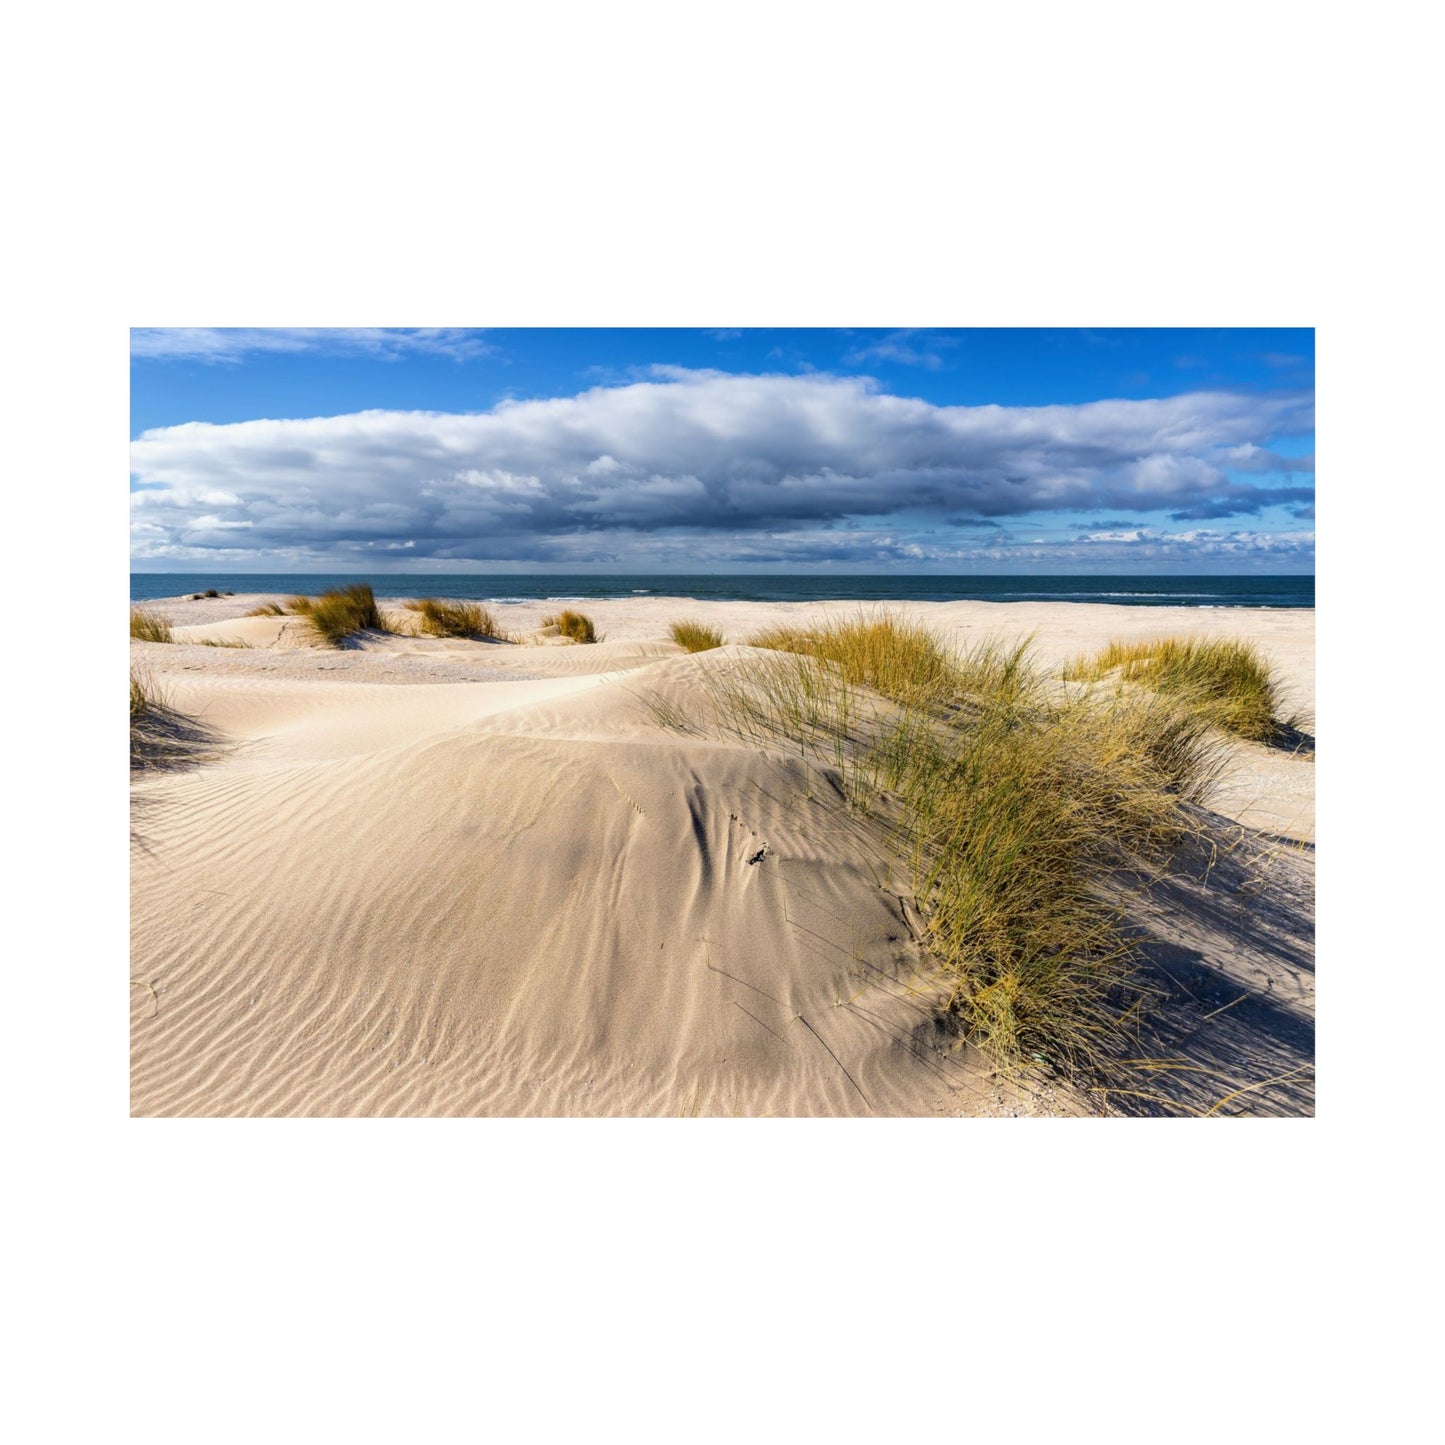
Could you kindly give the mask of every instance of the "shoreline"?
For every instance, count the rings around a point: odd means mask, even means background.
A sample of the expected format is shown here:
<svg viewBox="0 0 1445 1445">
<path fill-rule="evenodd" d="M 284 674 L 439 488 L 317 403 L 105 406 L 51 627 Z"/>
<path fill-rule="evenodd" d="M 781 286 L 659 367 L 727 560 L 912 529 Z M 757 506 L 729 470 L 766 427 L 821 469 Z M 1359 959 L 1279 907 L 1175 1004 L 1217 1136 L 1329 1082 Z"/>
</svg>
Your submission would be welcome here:
<svg viewBox="0 0 1445 1445">
<path fill-rule="evenodd" d="M 652 596 L 623 599 L 603 599 L 576 604 L 595 619 L 605 647 L 620 643 L 666 642 L 671 622 L 691 617 L 720 628 L 731 642 L 782 620 L 790 625 L 866 615 L 879 610 L 915 619 L 964 644 L 988 635 L 1012 640 L 1035 634 L 1040 659 L 1051 667 L 1109 637 L 1148 638 L 1183 632 L 1212 637 L 1241 637 L 1258 643 L 1281 671 L 1287 688 L 1312 708 L 1315 689 L 1314 609 L 1153 607 L 1077 602 L 926 602 L 895 600 L 869 604 L 846 600 L 795 602 L 705 601 L 681 596 Z M 234 636 L 219 625 L 241 620 L 247 611 L 269 601 L 285 602 L 288 593 L 258 593 L 192 602 L 185 595 L 140 604 L 191 636 Z M 556 610 L 561 602 L 547 599 L 509 604 L 498 619 L 520 634 L 537 630 L 543 616 Z M 489 649 L 488 666 L 516 666 L 516 649 Z M 408 646 L 444 654 L 448 644 L 436 640 L 410 638 Z M 379 661 L 387 649 L 362 642 L 355 650 Z M 388 595 L 377 599 L 396 610 L 408 597 Z"/>
</svg>

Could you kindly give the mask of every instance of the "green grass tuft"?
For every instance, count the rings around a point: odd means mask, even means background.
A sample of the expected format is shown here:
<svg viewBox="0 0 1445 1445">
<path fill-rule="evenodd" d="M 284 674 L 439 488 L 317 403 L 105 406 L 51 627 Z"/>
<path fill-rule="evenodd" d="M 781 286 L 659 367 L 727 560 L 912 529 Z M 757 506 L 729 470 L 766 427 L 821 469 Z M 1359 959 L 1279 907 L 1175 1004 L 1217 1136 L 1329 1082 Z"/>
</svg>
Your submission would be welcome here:
<svg viewBox="0 0 1445 1445">
<path fill-rule="evenodd" d="M 916 705 L 941 702 L 963 690 L 965 685 L 956 659 L 935 635 L 922 626 L 886 614 L 843 621 L 808 629 L 771 627 L 747 639 L 752 646 L 807 655 L 837 666 L 846 682 L 866 686 L 897 702 Z"/>
<path fill-rule="evenodd" d="M 1255 645 L 1241 640 L 1172 637 L 1133 643 L 1112 640 L 1095 655 L 1073 659 L 1062 673 L 1067 680 L 1095 681 L 1112 676 L 1122 682 L 1139 684 L 1176 701 L 1222 730 L 1252 741 L 1271 742 L 1299 732 L 1303 719 L 1286 713 L 1279 679 Z"/>
<path fill-rule="evenodd" d="M 142 607 L 132 606 L 130 614 L 130 635 L 132 639 L 160 643 L 168 643 L 173 642 L 171 627 L 164 619 Z"/>
<path fill-rule="evenodd" d="M 385 631 L 385 624 L 377 607 L 372 587 L 364 582 L 342 588 L 329 590 L 314 598 L 293 598 L 287 605 L 287 610 L 307 617 L 318 634 L 331 646 L 340 647 L 347 638 L 362 630 Z"/>
<path fill-rule="evenodd" d="M 490 610 L 475 603 L 446 601 L 434 598 L 421 598 L 405 603 L 406 609 L 420 614 L 419 628 L 423 634 L 436 637 L 505 639 L 505 635 Z"/>
<path fill-rule="evenodd" d="M 192 765 L 214 755 L 218 740 L 195 719 L 175 710 L 150 675 L 143 670 L 132 668 L 130 674 L 130 750 L 132 771 L 173 769 Z"/>
<path fill-rule="evenodd" d="M 985 641 L 958 653 L 921 627 L 883 617 L 807 629 L 773 629 L 752 642 L 782 652 L 746 667 L 703 673 L 696 697 L 712 727 L 750 742 L 782 744 L 830 766 L 851 805 L 868 811 L 887 798 L 894 851 L 908 867 L 941 987 L 940 1006 L 966 1038 L 1012 1069 L 1040 1059 L 1065 1070 L 1102 1070 L 1126 1045 L 1136 944 L 1115 902 L 1122 878 L 1162 867 L 1173 848 L 1199 827 L 1191 807 L 1208 797 L 1221 757 L 1205 719 L 1165 698 L 1136 693 L 1073 693 L 1044 677 L 1028 648 Z M 676 704 L 659 704 L 656 717 L 670 726 L 684 725 Z"/>
<path fill-rule="evenodd" d="M 580 644 L 592 644 L 601 640 L 595 629 L 593 622 L 587 615 L 566 608 L 561 613 L 542 618 L 541 626 Z"/>
<path fill-rule="evenodd" d="M 154 686 L 146 676 L 132 669 L 130 673 L 130 716 L 133 730 L 138 719 L 142 718 L 151 710 L 157 700 Z"/>
<path fill-rule="evenodd" d="M 690 653 L 695 653 L 715 649 L 725 644 L 722 632 L 698 621 L 689 619 L 672 623 L 670 629 L 671 639 Z"/>
</svg>

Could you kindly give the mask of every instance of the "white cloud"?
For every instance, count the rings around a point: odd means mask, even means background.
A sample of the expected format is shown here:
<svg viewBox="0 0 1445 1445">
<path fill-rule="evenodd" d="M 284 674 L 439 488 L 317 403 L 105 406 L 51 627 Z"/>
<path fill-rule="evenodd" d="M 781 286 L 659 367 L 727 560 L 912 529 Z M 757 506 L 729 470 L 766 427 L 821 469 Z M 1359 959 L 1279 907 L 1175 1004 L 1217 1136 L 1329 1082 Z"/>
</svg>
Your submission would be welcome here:
<svg viewBox="0 0 1445 1445">
<path fill-rule="evenodd" d="M 865 378 L 733 375 L 666 368 L 644 382 L 591 389 L 569 398 L 506 402 L 479 414 L 371 411 L 336 417 L 184 425 L 150 431 L 133 444 L 138 559 L 199 557 L 239 525 L 267 558 L 337 562 L 403 543 L 414 557 L 576 561 L 658 536 L 671 548 L 685 531 L 691 565 L 748 554 L 763 533 L 785 550 L 821 534 L 839 557 L 870 544 L 841 531 L 851 519 L 893 530 L 897 517 L 950 525 L 1053 511 L 1139 512 L 1162 509 L 1208 517 L 1259 509 L 1261 488 L 1228 479 L 1231 455 L 1312 426 L 1309 398 L 1296 394 L 1203 393 L 1162 399 L 1038 407 L 945 407 L 882 392 Z"/>
<path fill-rule="evenodd" d="M 1281 455 L 1250 443 L 1244 443 L 1224 450 L 1223 458 L 1233 470 L 1262 473 L 1267 472 L 1291 473 L 1296 472 L 1312 473 L 1315 469 L 1314 455 L 1294 457 Z"/>
<path fill-rule="evenodd" d="M 260 353 L 293 354 L 308 352 L 331 354 L 362 354 L 381 359 L 397 359 L 406 355 L 429 354 L 461 360 L 492 353 L 493 349 L 476 330 L 455 328 L 133 328 L 131 334 L 131 355 L 135 359 L 200 361 L 210 363 L 237 363 L 248 355 Z"/>
<path fill-rule="evenodd" d="M 944 361 L 935 348 L 957 345 L 956 337 L 933 337 L 913 329 L 897 330 L 869 345 L 851 350 L 844 358 L 848 365 L 859 365 L 874 360 L 939 369 Z"/>
</svg>

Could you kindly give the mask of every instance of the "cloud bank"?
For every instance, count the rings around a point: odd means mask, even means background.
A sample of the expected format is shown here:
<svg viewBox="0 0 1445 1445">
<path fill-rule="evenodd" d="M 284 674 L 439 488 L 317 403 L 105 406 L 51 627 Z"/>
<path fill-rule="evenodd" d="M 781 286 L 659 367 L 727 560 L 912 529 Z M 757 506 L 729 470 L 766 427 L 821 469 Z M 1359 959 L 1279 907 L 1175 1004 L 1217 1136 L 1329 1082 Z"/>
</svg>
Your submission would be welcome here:
<svg viewBox="0 0 1445 1445">
<path fill-rule="evenodd" d="M 1011 519 L 1059 514 L 1167 513 L 1178 520 L 1255 515 L 1266 505 L 1307 502 L 1309 486 L 1269 487 L 1240 475 L 1307 471 L 1313 462 L 1274 453 L 1271 443 L 1313 428 L 1309 395 L 1203 392 L 1169 398 L 1035 407 L 949 407 L 883 393 L 867 379 L 826 376 L 741 375 L 656 368 L 652 379 L 557 399 L 506 402 L 479 414 L 373 411 L 323 418 L 183 425 L 146 432 L 132 447 L 135 558 L 142 563 L 263 556 L 296 564 L 376 560 L 611 562 L 642 567 L 727 562 L 962 560 L 1000 543 L 994 533 Z M 1190 548 L 1241 546 L 1245 533 L 1151 533 L 1147 543 L 1114 529 L 1070 538 L 1070 544 Z M 906 547 L 939 554 L 915 558 Z"/>
</svg>

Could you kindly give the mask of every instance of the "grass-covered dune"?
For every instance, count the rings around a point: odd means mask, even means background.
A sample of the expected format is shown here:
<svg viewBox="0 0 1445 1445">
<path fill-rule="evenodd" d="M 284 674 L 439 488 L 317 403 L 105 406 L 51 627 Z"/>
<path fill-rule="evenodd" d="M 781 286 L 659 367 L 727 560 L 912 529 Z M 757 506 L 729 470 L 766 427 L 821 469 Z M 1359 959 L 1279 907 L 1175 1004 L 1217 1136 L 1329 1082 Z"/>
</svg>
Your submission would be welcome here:
<svg viewBox="0 0 1445 1445">
<path fill-rule="evenodd" d="M 134 971 L 146 988 L 135 1022 L 134 1107 L 146 1113 L 661 1114 L 1300 1113 L 1312 1108 L 1312 764 L 1307 751 L 1262 746 L 1228 727 L 1208 691 L 1098 663 L 1112 639 L 1250 643 L 1265 663 L 1276 724 L 1311 697 L 1312 618 L 1113 608 L 705 603 L 656 596 L 585 604 L 594 644 L 575 647 L 546 603 L 497 606 L 518 646 L 497 646 L 495 623 L 448 599 L 381 600 L 379 632 L 358 589 L 338 607 L 344 651 L 324 646 L 308 618 L 323 600 L 264 595 L 146 604 L 177 644 L 240 637 L 246 650 L 133 641 Z"/>
<path fill-rule="evenodd" d="M 507 640 L 507 636 L 490 610 L 476 603 L 449 601 L 429 597 L 410 600 L 406 604 L 407 610 L 417 614 L 419 631 L 424 635 L 449 638 Z"/>
<path fill-rule="evenodd" d="M 326 591 L 316 598 L 299 597 L 292 599 L 287 610 L 306 617 L 320 638 L 331 646 L 339 647 L 351 636 L 364 631 L 384 632 L 386 627 L 370 584 L 362 583 Z"/>
<path fill-rule="evenodd" d="M 594 644 L 602 640 L 591 617 L 584 613 L 568 608 L 556 614 L 544 616 L 540 624 L 544 631 L 579 644 Z"/>
<path fill-rule="evenodd" d="M 720 630 L 693 619 L 685 619 L 670 623 L 669 632 L 670 639 L 690 653 L 712 650 L 724 645 L 724 635 Z"/>
<path fill-rule="evenodd" d="M 165 619 L 152 610 L 132 605 L 130 613 L 130 636 L 132 640 L 160 643 L 170 643 L 172 639 L 171 627 Z"/>
<path fill-rule="evenodd" d="M 1014 1068 L 1031 1059 L 1097 1064 L 1122 1050 L 1135 960 L 1130 931 L 1115 898 L 1119 877 L 1167 867 L 1171 850 L 1201 827 L 1196 808 L 1207 800 L 1223 759 L 1203 717 L 1166 699 L 1112 693 L 1080 696 L 1056 685 L 1031 659 L 1028 645 L 984 642 L 956 652 L 925 627 L 890 617 L 873 617 L 804 629 L 771 628 L 749 638 L 750 645 L 780 654 L 714 679 L 694 711 L 659 715 L 672 726 L 703 725 L 748 741 L 787 746 L 834 769 L 851 807 L 865 814 L 887 797 L 899 807 L 892 842 L 910 872 L 944 993 L 944 1007 L 966 1037 Z"/>
<path fill-rule="evenodd" d="M 1112 640 L 1096 653 L 1073 659 L 1062 671 L 1066 679 L 1092 682 L 1107 679 L 1142 685 L 1195 712 L 1211 724 L 1248 741 L 1272 742 L 1300 734 L 1308 723 L 1307 717 L 1286 707 L 1283 684 L 1256 645 L 1243 640 L 1187 637 L 1165 637 L 1131 642 Z"/>
</svg>

